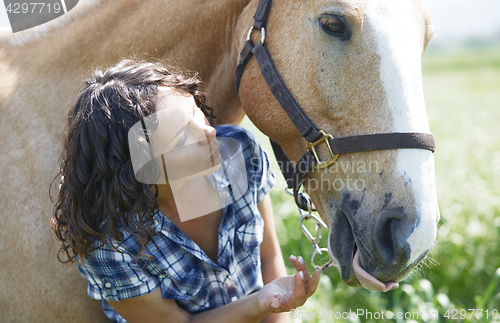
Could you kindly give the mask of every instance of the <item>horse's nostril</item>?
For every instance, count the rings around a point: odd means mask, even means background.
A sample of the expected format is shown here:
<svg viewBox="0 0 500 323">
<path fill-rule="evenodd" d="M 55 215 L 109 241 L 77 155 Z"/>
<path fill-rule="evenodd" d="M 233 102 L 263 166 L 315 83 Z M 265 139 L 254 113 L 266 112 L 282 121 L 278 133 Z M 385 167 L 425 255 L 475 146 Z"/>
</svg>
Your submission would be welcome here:
<svg viewBox="0 0 500 323">
<path fill-rule="evenodd" d="M 404 220 L 405 216 L 403 210 L 391 210 L 393 211 L 383 213 L 378 220 L 376 224 L 375 242 L 377 251 L 387 264 L 406 263 L 410 253 L 409 247 L 405 239 Z"/>
<path fill-rule="evenodd" d="M 384 259 L 389 263 L 393 264 L 396 259 L 396 251 L 397 247 L 394 241 L 396 232 L 395 227 L 398 220 L 393 218 L 389 218 L 381 224 L 379 229 L 377 231 L 377 235 L 376 240 L 377 246 Z"/>
</svg>

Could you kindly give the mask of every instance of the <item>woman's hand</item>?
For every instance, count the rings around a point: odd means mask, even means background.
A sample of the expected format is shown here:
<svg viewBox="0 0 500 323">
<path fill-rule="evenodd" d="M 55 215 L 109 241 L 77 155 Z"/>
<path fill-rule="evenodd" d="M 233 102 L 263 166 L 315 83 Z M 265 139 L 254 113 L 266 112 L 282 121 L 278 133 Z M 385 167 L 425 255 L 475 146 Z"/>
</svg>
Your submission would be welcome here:
<svg viewBox="0 0 500 323">
<path fill-rule="evenodd" d="M 321 270 L 316 270 L 311 277 L 308 270 L 307 266 L 301 257 L 296 258 L 293 254 L 289 259 L 290 263 L 294 266 L 297 272 L 295 275 L 287 276 L 276 279 L 264 286 L 258 293 L 258 301 L 259 307 L 262 312 L 284 312 L 289 311 L 303 305 L 307 300 L 315 291 L 318 285 Z"/>
</svg>

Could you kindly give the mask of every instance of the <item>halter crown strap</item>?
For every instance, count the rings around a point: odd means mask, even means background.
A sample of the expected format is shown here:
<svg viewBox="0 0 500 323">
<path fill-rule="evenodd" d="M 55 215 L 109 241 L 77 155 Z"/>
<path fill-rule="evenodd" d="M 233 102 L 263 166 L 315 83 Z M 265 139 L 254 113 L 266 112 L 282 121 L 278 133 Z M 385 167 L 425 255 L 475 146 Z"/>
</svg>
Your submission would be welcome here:
<svg viewBox="0 0 500 323">
<path fill-rule="evenodd" d="M 266 26 L 268 17 L 272 2 L 272 0 L 260 0 L 258 4 L 255 15 L 254 16 L 254 22 L 253 27 L 259 30 L 264 27 L 265 28 Z"/>
</svg>

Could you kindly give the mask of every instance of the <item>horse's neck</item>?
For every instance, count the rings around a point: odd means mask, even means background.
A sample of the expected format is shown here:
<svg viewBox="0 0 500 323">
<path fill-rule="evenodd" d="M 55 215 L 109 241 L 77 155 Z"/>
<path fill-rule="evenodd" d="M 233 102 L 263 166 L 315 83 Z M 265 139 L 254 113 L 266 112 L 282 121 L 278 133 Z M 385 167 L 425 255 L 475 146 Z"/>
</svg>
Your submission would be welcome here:
<svg viewBox="0 0 500 323">
<path fill-rule="evenodd" d="M 93 66 L 97 65 L 105 68 L 124 58 L 136 57 L 140 59 L 153 60 L 159 59 L 169 64 L 182 67 L 199 73 L 206 84 L 210 104 L 220 108 L 219 115 L 224 122 L 234 122 L 235 116 L 225 118 L 225 111 L 230 104 L 240 106 L 234 92 L 228 101 L 227 93 L 222 93 L 234 79 L 234 68 L 237 61 L 242 31 L 235 31 L 235 27 L 243 12 L 253 14 L 250 10 L 244 10 L 251 0 L 217 0 L 203 1 L 203 6 L 197 1 L 159 0 L 148 0 L 140 1 L 132 0 L 110 1 L 89 0 L 84 1 L 60 19 L 11 39 L 10 57 L 17 66 L 29 66 L 35 77 L 54 73 L 47 67 L 54 66 L 63 75 L 57 75 L 58 84 L 64 79 L 78 89 L 76 81 L 89 76 Z M 241 111 L 235 114 L 243 116 Z"/>
<path fill-rule="evenodd" d="M 77 6 L 65 16 L 17 36 L 13 37 L 8 41 L 18 47 L 45 48 L 42 52 L 48 59 L 55 57 L 44 53 L 52 51 L 69 51 L 72 55 L 65 56 L 65 62 L 57 62 L 67 64 L 90 62 L 101 64 L 112 63 L 125 56 L 152 57 L 169 61 L 195 70 L 208 75 L 210 70 L 223 53 L 228 51 L 236 22 L 244 8 L 251 0 L 218 0 L 204 1 L 202 6 L 196 0 L 189 4 L 174 0 L 150 0 L 140 1 L 132 0 L 110 1 L 88 0 Z"/>
</svg>

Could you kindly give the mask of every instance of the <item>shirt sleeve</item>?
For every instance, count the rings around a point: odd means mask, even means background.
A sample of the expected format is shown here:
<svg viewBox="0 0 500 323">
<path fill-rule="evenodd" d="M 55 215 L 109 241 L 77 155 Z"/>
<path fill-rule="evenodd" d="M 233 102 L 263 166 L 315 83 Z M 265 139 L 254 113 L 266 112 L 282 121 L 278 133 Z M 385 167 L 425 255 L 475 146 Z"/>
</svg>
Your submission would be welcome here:
<svg viewBox="0 0 500 323">
<path fill-rule="evenodd" d="M 160 284 L 158 277 L 149 274 L 147 270 L 143 270 L 138 263 L 136 257 L 123 250 L 123 254 L 106 244 L 104 246 L 91 252 L 91 256 L 83 261 L 84 265 L 78 264 L 79 272 L 81 276 L 87 279 L 88 283 L 88 295 L 93 298 L 99 300 L 103 299 L 113 301 L 119 301 L 123 299 L 145 295 L 156 289 Z"/>
</svg>

